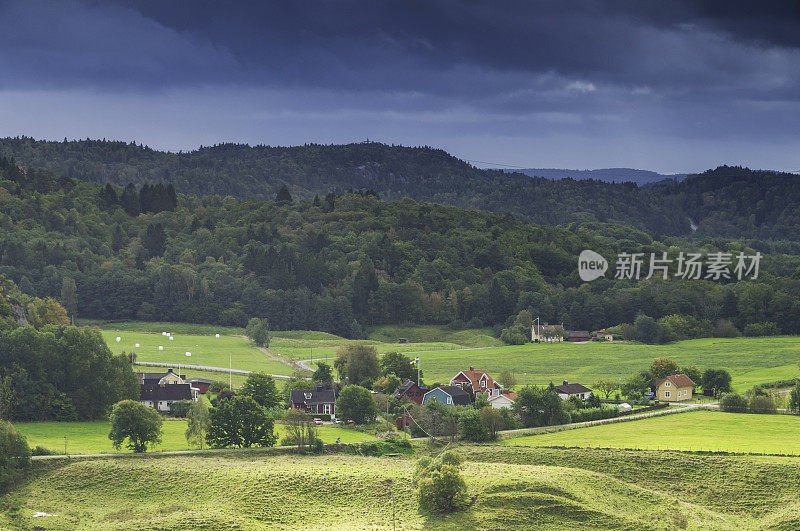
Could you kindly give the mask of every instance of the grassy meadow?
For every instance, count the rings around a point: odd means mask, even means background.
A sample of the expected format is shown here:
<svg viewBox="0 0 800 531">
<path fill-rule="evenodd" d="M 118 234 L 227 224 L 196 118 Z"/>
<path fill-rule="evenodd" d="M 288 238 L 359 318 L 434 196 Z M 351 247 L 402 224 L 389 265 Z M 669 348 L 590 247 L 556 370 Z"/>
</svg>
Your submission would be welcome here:
<svg viewBox="0 0 800 531">
<path fill-rule="evenodd" d="M 120 348 L 128 352 L 136 342 L 141 346 L 136 350 L 139 361 L 154 361 L 227 367 L 229 353 L 232 357 L 233 368 L 287 375 L 294 373 L 293 360 L 334 358 L 340 346 L 356 343 L 373 345 L 381 353 L 397 351 L 420 356 L 422 369 L 428 382 L 444 382 L 469 365 L 485 369 L 493 376 L 505 369 L 515 372 L 519 383 L 544 384 L 569 380 L 590 385 L 599 379 L 623 379 L 648 366 L 655 357 L 665 356 L 673 358 L 680 364 L 694 364 L 701 368 L 725 368 L 732 373 L 734 389 L 742 390 L 753 385 L 800 376 L 800 337 L 774 337 L 690 340 L 664 345 L 647 345 L 621 342 L 574 344 L 565 342 L 502 346 L 483 329 L 455 331 L 433 326 L 400 327 L 396 326 L 377 327 L 371 330 L 369 339 L 354 341 L 323 332 L 305 331 L 274 331 L 266 354 L 252 346 L 240 335 L 223 335 L 217 339 L 210 333 L 218 329 L 231 333 L 237 330 L 203 325 L 169 325 L 162 323 L 112 323 L 116 329 L 101 331 L 113 351 L 117 351 L 116 336 L 122 337 Z M 210 335 L 194 334 L 182 335 L 179 331 L 185 326 L 188 331 L 208 331 Z M 173 342 L 161 335 L 161 331 L 175 332 Z M 399 337 L 408 337 L 409 343 L 396 343 Z M 185 357 L 186 350 L 192 352 L 192 358 Z"/>
<path fill-rule="evenodd" d="M 420 513 L 412 480 L 414 457 L 308 456 L 270 456 L 257 452 L 236 452 L 198 456 L 151 457 L 127 459 L 81 459 L 36 462 L 30 478 L 12 492 L 0 497 L 0 527 L 19 529 L 244 529 L 285 528 L 322 529 L 537 529 L 662 529 L 685 528 L 728 529 L 796 528 L 800 520 L 800 459 L 708 456 L 667 452 L 509 448 L 494 446 L 458 446 L 467 461 L 463 471 L 472 504 L 466 510 L 445 516 Z M 34 518 L 36 511 L 54 516 Z"/>
<path fill-rule="evenodd" d="M 651 450 L 677 450 L 800 455 L 800 417 L 793 415 L 758 415 L 742 413 L 728 413 L 704 410 L 649 418 L 627 422 L 622 422 L 503 440 L 500 444 L 507 446 L 551 446 L 640 449 Z"/>
<path fill-rule="evenodd" d="M 23 434 L 31 447 L 42 446 L 57 453 L 63 453 L 66 438 L 67 454 L 124 453 L 131 453 L 126 448 L 114 449 L 108 437 L 110 430 L 110 423 L 105 421 L 93 422 L 36 422 L 14 423 L 16 430 Z M 185 436 L 185 432 L 187 424 L 185 420 L 165 420 L 163 424 L 162 443 L 152 448 L 151 451 L 185 450 L 189 448 Z M 375 440 L 374 436 L 353 430 L 331 425 L 324 425 L 317 428 L 320 438 L 326 443 L 335 443 L 338 437 L 344 443 L 358 442 Z M 277 423 L 275 428 L 280 440 L 286 433 L 285 425 Z"/>
</svg>

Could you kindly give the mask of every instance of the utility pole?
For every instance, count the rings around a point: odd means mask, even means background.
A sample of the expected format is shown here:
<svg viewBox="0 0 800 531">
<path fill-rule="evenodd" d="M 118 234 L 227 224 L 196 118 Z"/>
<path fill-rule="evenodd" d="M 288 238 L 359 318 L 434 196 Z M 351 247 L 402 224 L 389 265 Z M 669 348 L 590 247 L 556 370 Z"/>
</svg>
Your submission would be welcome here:
<svg viewBox="0 0 800 531">
<path fill-rule="evenodd" d="M 232 392 L 232 386 L 232 355 L 230 351 L 229 352 L 229 387 Z"/>
</svg>

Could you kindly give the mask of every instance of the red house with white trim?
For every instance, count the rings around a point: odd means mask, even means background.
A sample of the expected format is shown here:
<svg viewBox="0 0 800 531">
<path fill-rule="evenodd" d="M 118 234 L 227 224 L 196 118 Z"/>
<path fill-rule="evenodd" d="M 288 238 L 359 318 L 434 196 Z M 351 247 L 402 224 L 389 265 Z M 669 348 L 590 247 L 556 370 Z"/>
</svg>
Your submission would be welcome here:
<svg viewBox="0 0 800 531">
<path fill-rule="evenodd" d="M 451 380 L 449 385 L 460 387 L 462 390 L 471 386 L 473 393 L 488 393 L 489 397 L 500 395 L 503 386 L 496 382 L 484 371 L 470 366 L 469 370 L 461 371 Z"/>
</svg>

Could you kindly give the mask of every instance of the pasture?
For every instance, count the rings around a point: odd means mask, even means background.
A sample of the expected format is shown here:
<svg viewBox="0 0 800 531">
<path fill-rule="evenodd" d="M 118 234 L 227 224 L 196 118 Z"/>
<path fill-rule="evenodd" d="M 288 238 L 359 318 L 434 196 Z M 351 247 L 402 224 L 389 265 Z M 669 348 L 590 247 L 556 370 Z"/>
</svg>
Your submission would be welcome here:
<svg viewBox="0 0 800 531">
<path fill-rule="evenodd" d="M 15 428 L 25 436 L 30 447 L 41 446 L 57 453 L 63 453 L 66 441 L 68 454 L 123 453 L 131 453 L 127 448 L 114 449 L 108 437 L 110 430 L 110 423 L 106 421 L 96 421 L 94 422 L 36 422 L 14 423 Z M 185 420 L 164 420 L 163 425 L 162 443 L 152 448 L 151 451 L 168 451 L 190 449 L 184 436 L 187 424 Z M 324 425 L 317 428 L 320 437 L 324 443 L 335 443 L 338 437 L 345 443 L 374 440 L 375 436 L 332 425 Z M 285 425 L 275 423 L 275 430 L 280 440 L 286 433 Z"/>
<path fill-rule="evenodd" d="M 252 529 L 275 528 L 332 529 L 563 529 L 568 526 L 583 529 L 668 529 L 681 527 L 723 529 L 795 528 L 800 518 L 800 460 L 793 458 L 758 458 L 689 455 L 672 452 L 647 452 L 529 448 L 506 448 L 494 446 L 459 446 L 456 450 L 467 458 L 463 472 L 472 504 L 466 510 L 445 516 L 421 513 L 417 507 L 416 492 L 411 483 L 414 467 L 414 457 L 308 456 L 270 456 L 257 452 L 238 451 L 212 455 L 122 459 L 81 459 L 36 462 L 30 478 L 11 493 L 0 497 L 0 527 L 52 529 L 136 529 L 155 528 Z M 36 511 L 54 516 L 34 518 Z"/>
<path fill-rule="evenodd" d="M 504 440 L 500 444 L 507 446 L 551 446 L 640 449 L 649 450 L 676 450 L 800 455 L 800 417 L 793 415 L 758 415 L 742 413 L 728 413 L 717 411 L 694 411 L 683 413 L 581 428 Z"/>
<path fill-rule="evenodd" d="M 245 338 L 234 335 L 182 335 L 176 331 L 172 341 L 158 333 L 106 330 L 101 331 L 113 352 L 117 351 L 116 336 L 121 337 L 120 350 L 129 351 L 136 342 L 141 345 L 136 351 L 138 360 L 194 364 L 227 367 L 231 353 L 233 369 L 257 370 L 273 374 L 290 375 L 295 371 L 292 361 L 306 359 L 332 361 L 341 346 L 356 343 L 373 345 L 380 354 L 395 351 L 421 356 L 421 368 L 428 383 L 447 381 L 460 370 L 472 366 L 486 370 L 493 376 L 506 369 L 515 372 L 519 384 L 544 384 L 566 380 L 590 385 L 600 379 L 625 379 L 648 366 L 654 358 L 664 356 L 675 359 L 680 365 L 694 364 L 701 368 L 724 368 L 731 372 L 734 389 L 742 391 L 757 384 L 800 377 L 800 337 L 773 337 L 718 339 L 712 338 L 683 341 L 665 345 L 647 345 L 621 342 L 576 344 L 564 342 L 504 346 L 488 345 L 486 330 L 449 331 L 441 327 L 377 327 L 371 331 L 371 339 L 354 341 L 323 332 L 305 331 L 274 331 L 266 354 L 250 345 Z M 175 331 L 163 323 L 124 323 L 124 329 Z M 407 336 L 410 343 L 396 343 L 397 338 Z M 221 373 L 211 379 L 226 379 L 228 375 Z M 193 352 L 190 358 L 185 357 L 185 351 Z"/>
</svg>

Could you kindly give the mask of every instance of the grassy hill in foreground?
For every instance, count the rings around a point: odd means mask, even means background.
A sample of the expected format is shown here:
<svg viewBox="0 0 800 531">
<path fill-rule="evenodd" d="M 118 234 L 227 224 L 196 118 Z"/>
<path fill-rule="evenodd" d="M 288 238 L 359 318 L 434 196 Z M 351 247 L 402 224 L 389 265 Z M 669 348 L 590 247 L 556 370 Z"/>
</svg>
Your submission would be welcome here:
<svg viewBox="0 0 800 531">
<path fill-rule="evenodd" d="M 464 475 L 475 501 L 467 511 L 448 516 L 420 514 L 411 484 L 412 462 L 406 458 L 379 458 L 333 455 L 318 457 L 276 456 L 244 452 L 204 457 L 137 458 L 37 462 L 32 478 L 15 492 L 0 498 L 0 526 L 15 528 L 66 529 L 271 528 L 336 529 L 391 529 L 393 513 L 399 529 L 563 529 L 574 525 L 583 529 L 666 529 L 685 527 L 724 529 L 791 528 L 800 523 L 797 498 L 800 481 L 800 460 L 785 458 L 756 459 L 693 455 L 669 452 L 581 451 L 550 449 L 507 449 L 495 447 L 460 447 L 467 459 Z M 32 518 L 38 510 L 55 516 Z"/>
</svg>

